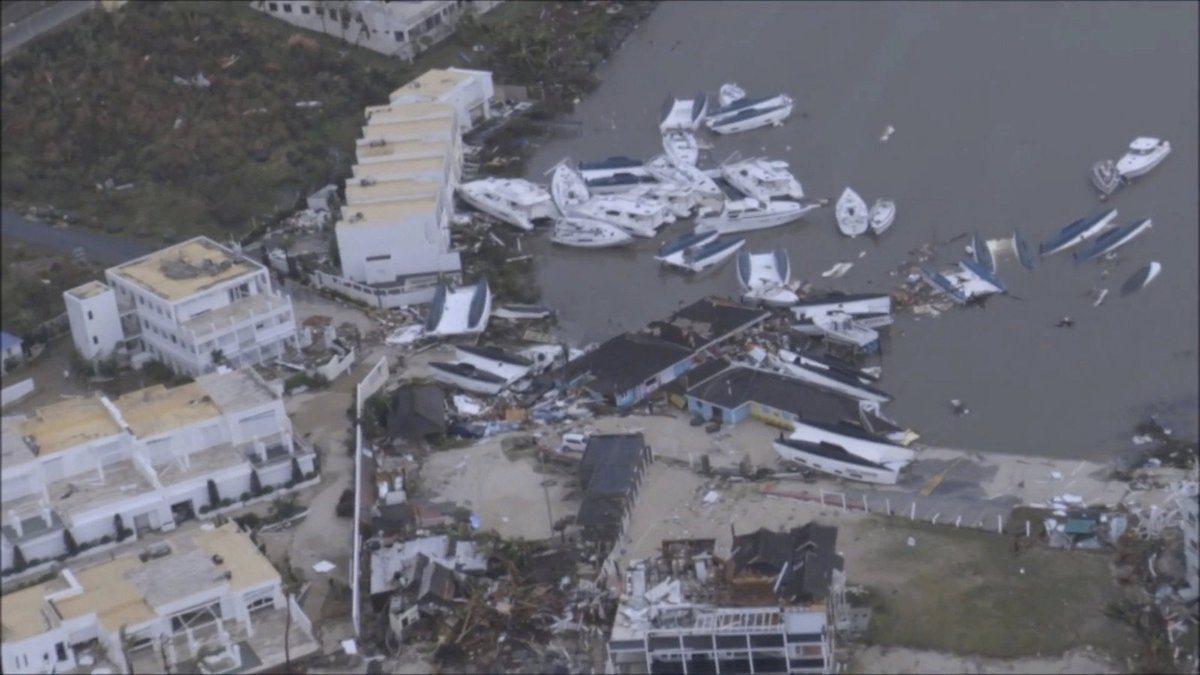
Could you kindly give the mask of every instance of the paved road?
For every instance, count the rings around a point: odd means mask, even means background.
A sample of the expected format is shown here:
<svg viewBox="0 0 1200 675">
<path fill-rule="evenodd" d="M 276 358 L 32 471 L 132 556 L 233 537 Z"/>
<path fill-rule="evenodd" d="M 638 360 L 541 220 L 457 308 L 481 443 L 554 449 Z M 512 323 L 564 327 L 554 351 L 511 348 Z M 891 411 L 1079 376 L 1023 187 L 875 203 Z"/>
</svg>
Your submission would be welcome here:
<svg viewBox="0 0 1200 675">
<path fill-rule="evenodd" d="M 15 239 L 63 253 L 70 253 L 79 247 L 83 248 L 89 260 L 107 265 L 115 265 L 147 254 L 155 250 L 152 246 L 134 239 L 87 230 L 80 227 L 57 227 L 34 221 L 7 210 L 0 210 L 0 237 Z"/>
<path fill-rule="evenodd" d="M 6 23 L 0 31 L 0 56 L 7 58 L 11 52 L 32 39 L 94 8 L 97 3 L 90 0 L 66 0 L 49 4 L 44 8 L 13 22 L 11 26 Z"/>
</svg>

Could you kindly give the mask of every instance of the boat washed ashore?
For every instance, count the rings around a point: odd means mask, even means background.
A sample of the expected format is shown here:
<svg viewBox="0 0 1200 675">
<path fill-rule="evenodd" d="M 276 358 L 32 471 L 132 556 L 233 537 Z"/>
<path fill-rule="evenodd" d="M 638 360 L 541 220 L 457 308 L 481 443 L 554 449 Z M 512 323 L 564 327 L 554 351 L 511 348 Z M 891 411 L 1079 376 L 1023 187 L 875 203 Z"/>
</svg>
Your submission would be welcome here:
<svg viewBox="0 0 1200 675">
<path fill-rule="evenodd" d="M 788 288 L 791 277 L 790 261 L 786 250 L 781 248 L 770 252 L 753 253 L 743 250 L 739 252 L 736 269 L 739 283 L 743 292 L 743 300 L 778 306 L 790 306 L 799 300 L 797 294 Z"/>
<path fill-rule="evenodd" d="M 549 192 L 534 183 L 521 179 L 503 179 L 490 177 L 465 183 L 458 187 L 458 193 L 461 199 L 469 205 L 481 211 L 521 230 L 528 231 L 534 229 L 534 221 L 552 218 L 557 213 L 557 209 Z"/>
</svg>

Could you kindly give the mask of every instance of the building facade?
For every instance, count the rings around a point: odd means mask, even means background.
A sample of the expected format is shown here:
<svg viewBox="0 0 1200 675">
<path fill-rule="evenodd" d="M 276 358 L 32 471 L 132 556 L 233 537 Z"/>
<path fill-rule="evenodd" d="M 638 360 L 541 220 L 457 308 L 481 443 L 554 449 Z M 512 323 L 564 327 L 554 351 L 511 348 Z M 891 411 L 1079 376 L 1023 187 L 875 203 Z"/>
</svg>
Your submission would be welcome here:
<svg viewBox="0 0 1200 675">
<path fill-rule="evenodd" d="M 104 358 L 116 352 L 150 355 L 179 373 L 193 377 L 213 371 L 219 365 L 238 367 L 261 363 L 283 355 L 286 349 L 297 345 L 296 325 L 291 300 L 273 287 L 270 269 L 205 237 L 201 236 L 106 270 L 107 285 L 94 281 L 63 293 L 75 346 L 87 359 Z"/>
<path fill-rule="evenodd" d="M 418 54 L 452 34 L 457 23 L 467 13 L 484 13 L 501 3 L 497 0 L 433 0 L 397 2 L 373 0 L 328 1 L 310 0 L 255 1 L 250 3 L 254 9 L 297 26 L 330 35 L 373 51 L 411 61 Z"/>
<path fill-rule="evenodd" d="M 291 613 L 290 655 L 293 660 L 318 650 L 308 620 L 295 602 L 286 603 L 280 576 L 247 535 L 231 524 L 181 535 L 139 553 L 134 552 L 91 566 L 63 570 L 51 580 L 4 596 L 2 659 L 4 673 L 118 672 L 252 672 L 282 664 L 282 648 L 272 649 L 272 642 L 282 643 L 278 626 L 284 625 L 283 612 Z"/>
<path fill-rule="evenodd" d="M 83 549 L 155 531 L 173 530 L 178 524 L 219 507 L 315 478 L 316 462 L 314 451 L 295 438 L 281 397 L 251 369 L 202 375 L 195 382 L 170 389 L 159 385 L 110 400 L 105 397 L 68 400 L 38 409 L 31 417 L 3 417 L 2 522 L 0 542 L 0 568 L 9 574 L 71 553 L 68 538 Z M 117 532 L 118 519 L 126 533 Z"/>
</svg>

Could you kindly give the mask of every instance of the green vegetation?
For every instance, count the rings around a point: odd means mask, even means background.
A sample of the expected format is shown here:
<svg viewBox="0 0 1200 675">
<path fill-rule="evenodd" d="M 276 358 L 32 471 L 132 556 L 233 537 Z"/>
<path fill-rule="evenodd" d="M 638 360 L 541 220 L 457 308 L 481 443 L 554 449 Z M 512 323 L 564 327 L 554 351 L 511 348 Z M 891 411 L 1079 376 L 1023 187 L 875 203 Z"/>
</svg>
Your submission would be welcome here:
<svg viewBox="0 0 1200 675">
<path fill-rule="evenodd" d="M 100 268 L 76 260 L 66 255 L 45 255 L 35 248 L 19 243 L 6 240 L 0 250 L 0 322 L 4 329 L 31 342 L 42 342 L 50 336 L 37 329 L 40 325 L 62 314 L 65 310 L 62 292 L 102 275 Z M 3 156 L 6 163 L 8 155 L 7 148 Z M 67 330 L 64 322 L 62 329 Z"/>
</svg>

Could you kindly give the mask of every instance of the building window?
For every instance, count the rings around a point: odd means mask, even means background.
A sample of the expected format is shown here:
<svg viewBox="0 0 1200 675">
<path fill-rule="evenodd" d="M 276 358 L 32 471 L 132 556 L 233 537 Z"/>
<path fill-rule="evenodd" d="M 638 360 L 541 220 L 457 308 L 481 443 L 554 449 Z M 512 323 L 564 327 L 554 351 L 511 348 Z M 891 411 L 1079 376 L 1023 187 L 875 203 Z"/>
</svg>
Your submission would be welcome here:
<svg viewBox="0 0 1200 675">
<path fill-rule="evenodd" d="M 310 14 L 310 10 L 308 6 L 302 6 L 300 7 L 302 15 L 306 15 Z"/>
<path fill-rule="evenodd" d="M 93 342 L 94 345 L 98 345 L 98 338 L 97 336 L 93 336 L 92 338 Z"/>
<path fill-rule="evenodd" d="M 173 333 L 170 337 L 173 344 L 178 344 L 176 337 Z"/>
<path fill-rule="evenodd" d="M 278 12 L 278 7 L 277 3 L 272 2 L 267 4 L 270 11 L 274 12 Z"/>
<path fill-rule="evenodd" d="M 324 8 L 320 6 L 316 6 L 318 7 L 315 7 L 315 14 L 318 16 L 323 16 L 324 14 Z"/>
<path fill-rule="evenodd" d="M 93 313 L 90 309 L 87 313 L 87 317 L 89 321 L 94 319 Z"/>
<path fill-rule="evenodd" d="M 275 606 L 274 597 L 268 593 L 267 595 L 251 600 L 247 604 L 247 612 L 253 612 L 262 609 L 273 609 Z"/>
<path fill-rule="evenodd" d="M 339 16 L 338 11 L 337 9 L 330 9 L 329 12 L 330 19 L 337 20 Z"/>
<path fill-rule="evenodd" d="M 405 42 L 404 31 L 399 30 L 394 33 L 396 43 L 397 42 Z"/>
<path fill-rule="evenodd" d="M 288 3 L 284 3 L 283 5 L 283 9 L 285 13 L 292 13 L 292 8 L 290 4 Z"/>
<path fill-rule="evenodd" d="M 67 661 L 67 654 L 65 644 L 61 642 L 55 644 L 55 646 L 57 661 Z"/>
<path fill-rule="evenodd" d="M 145 300 L 143 296 L 138 296 L 138 300 L 139 304 L 144 306 L 145 304 Z"/>
</svg>

